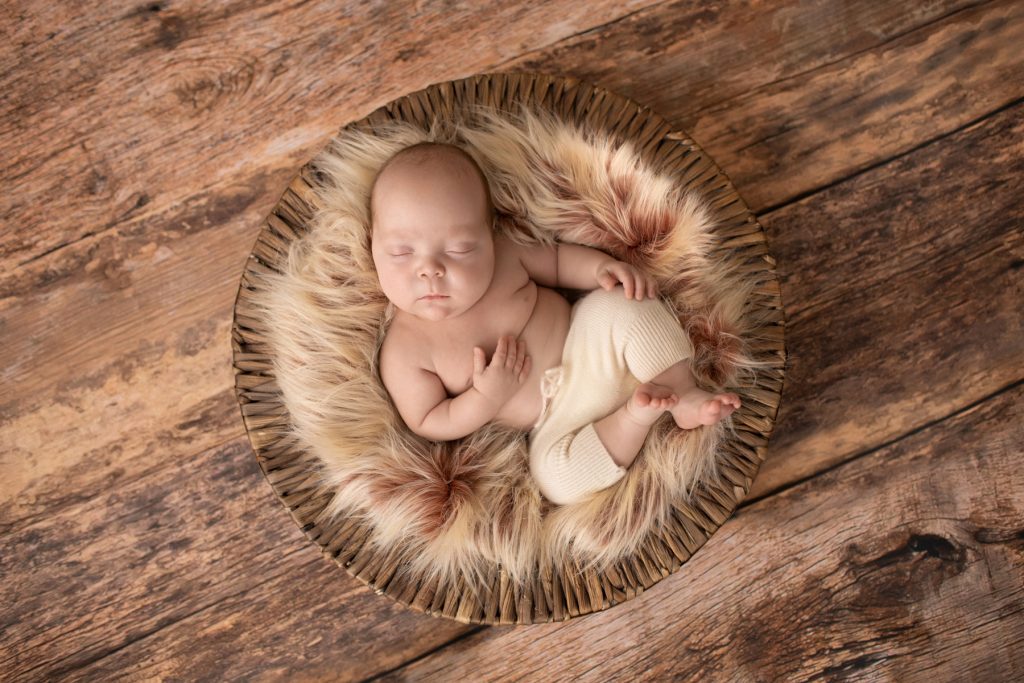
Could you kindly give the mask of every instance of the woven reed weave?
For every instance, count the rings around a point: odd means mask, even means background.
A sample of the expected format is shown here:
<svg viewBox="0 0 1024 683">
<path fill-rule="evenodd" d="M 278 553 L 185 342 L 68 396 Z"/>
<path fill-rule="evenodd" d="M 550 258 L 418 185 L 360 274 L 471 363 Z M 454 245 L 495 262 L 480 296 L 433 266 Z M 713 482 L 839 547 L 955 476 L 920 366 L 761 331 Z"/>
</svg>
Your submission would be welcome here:
<svg viewBox="0 0 1024 683">
<path fill-rule="evenodd" d="M 733 417 L 739 437 L 724 444 L 722 473 L 731 490 L 702 486 L 693 505 L 676 504 L 665 527 L 651 532 L 638 553 L 623 560 L 604 573 L 580 573 L 578 567 L 539 567 L 534 581 L 517 590 L 499 566 L 494 567 L 478 601 L 459 580 L 453 585 L 425 585 L 414 577 L 395 581 L 396 551 L 379 554 L 361 548 L 370 530 L 353 521 L 341 519 L 326 527 L 312 522 L 332 494 L 318 487 L 306 455 L 287 434 L 288 416 L 274 376 L 265 334 L 269 324 L 254 314 L 250 301 L 252 273 L 265 269 L 276 270 L 290 242 L 306 232 L 311 215 L 312 186 L 316 181 L 308 163 L 298 173 L 264 223 L 242 277 L 236 299 L 232 339 L 237 395 L 248 436 L 267 480 L 306 536 L 331 558 L 370 588 L 418 611 L 467 623 L 507 624 L 558 621 L 604 609 L 631 598 L 678 569 L 722 525 L 749 490 L 763 457 L 774 423 L 784 379 L 784 321 L 778 284 L 762 229 L 719 167 L 686 135 L 673 129 L 662 117 L 624 97 L 575 79 L 523 73 L 500 73 L 440 83 L 391 102 L 351 125 L 372 128 L 374 124 L 400 118 L 427 127 L 429 117 L 444 116 L 472 103 L 508 110 L 519 101 L 555 112 L 565 120 L 603 130 L 634 142 L 653 169 L 674 176 L 681 186 L 694 189 L 710 201 L 719 220 L 714 235 L 719 239 L 712 257 L 732 262 L 759 285 L 750 304 L 770 321 L 749 345 L 754 358 L 771 365 L 758 373 L 758 386 L 742 388 L 743 406 Z"/>
</svg>

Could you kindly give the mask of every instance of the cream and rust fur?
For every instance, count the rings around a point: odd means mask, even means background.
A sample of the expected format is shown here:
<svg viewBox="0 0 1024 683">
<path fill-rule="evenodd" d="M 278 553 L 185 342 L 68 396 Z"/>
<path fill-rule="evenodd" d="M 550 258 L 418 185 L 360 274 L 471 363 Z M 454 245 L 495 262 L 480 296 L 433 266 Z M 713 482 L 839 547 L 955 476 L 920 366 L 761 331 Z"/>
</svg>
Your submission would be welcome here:
<svg viewBox="0 0 1024 683">
<path fill-rule="evenodd" d="M 429 131 L 401 122 L 376 127 L 373 133 L 347 128 L 315 159 L 318 206 L 308 234 L 293 242 L 280 272 L 258 282 L 269 327 L 276 376 L 297 442 L 314 458 L 324 486 L 335 494 L 320 520 L 340 515 L 365 521 L 372 531 L 367 543 L 402 556 L 401 569 L 427 580 L 465 575 L 467 590 L 481 584 L 496 562 L 516 581 L 527 580 L 540 563 L 571 561 L 582 568 L 603 569 L 636 548 L 676 505 L 689 500 L 699 484 L 718 480 L 716 455 L 733 419 L 694 430 L 679 430 L 667 414 L 655 425 L 641 454 L 620 483 L 574 506 L 548 506 L 528 473 L 525 435 L 490 425 L 457 442 L 432 443 L 411 433 L 399 418 L 377 374 L 377 353 L 392 312 L 377 283 L 369 245 L 368 195 L 372 180 L 384 161 L 403 147 L 425 140 L 458 143 L 478 161 L 488 178 L 499 215 L 498 229 L 520 243 L 566 241 L 594 246 L 655 275 L 664 297 L 674 305 L 695 347 L 694 370 L 708 390 L 743 390 L 758 366 L 742 340 L 752 324 L 744 318 L 752 286 L 711 256 L 713 216 L 698 196 L 681 192 L 672 178 L 650 171 L 632 145 L 523 107 L 516 115 L 479 108 L 455 120 L 436 122 Z"/>
</svg>

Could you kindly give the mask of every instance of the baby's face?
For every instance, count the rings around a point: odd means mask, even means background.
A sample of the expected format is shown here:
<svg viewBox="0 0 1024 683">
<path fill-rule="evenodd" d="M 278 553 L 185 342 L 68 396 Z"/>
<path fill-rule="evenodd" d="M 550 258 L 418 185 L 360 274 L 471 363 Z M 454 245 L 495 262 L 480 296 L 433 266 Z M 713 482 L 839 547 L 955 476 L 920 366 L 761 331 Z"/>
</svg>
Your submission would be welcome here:
<svg viewBox="0 0 1024 683">
<path fill-rule="evenodd" d="M 489 288 L 494 272 L 494 246 L 491 226 L 488 221 L 485 191 L 478 178 L 470 173 L 457 173 L 439 164 L 419 166 L 395 164 L 386 169 L 377 182 L 374 192 L 374 222 L 372 236 L 372 254 L 382 290 L 389 300 L 399 309 L 424 320 L 436 321 L 457 317 L 472 307 Z"/>
</svg>

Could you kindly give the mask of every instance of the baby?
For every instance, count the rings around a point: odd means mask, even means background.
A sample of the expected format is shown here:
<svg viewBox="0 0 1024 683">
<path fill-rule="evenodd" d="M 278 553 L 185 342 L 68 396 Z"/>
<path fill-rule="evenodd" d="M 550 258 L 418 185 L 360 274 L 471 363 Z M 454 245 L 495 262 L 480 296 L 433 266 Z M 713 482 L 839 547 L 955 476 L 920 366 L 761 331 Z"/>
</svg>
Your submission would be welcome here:
<svg viewBox="0 0 1024 683">
<path fill-rule="evenodd" d="M 684 430 L 717 422 L 741 406 L 734 393 L 712 394 L 697 388 L 688 363 L 693 351 L 675 316 L 659 298 L 655 282 L 639 270 L 596 249 L 570 244 L 520 246 L 494 231 L 495 212 L 487 180 L 471 156 L 456 146 L 423 142 L 401 150 L 382 167 L 371 190 L 370 205 L 372 255 L 382 291 L 396 308 L 378 356 L 381 379 L 403 420 L 414 433 L 436 441 L 462 438 L 490 422 L 529 431 L 530 470 L 544 496 L 558 505 L 575 502 L 618 481 L 636 457 L 653 423 L 667 410 Z M 594 290 L 573 305 L 551 287 Z"/>
</svg>

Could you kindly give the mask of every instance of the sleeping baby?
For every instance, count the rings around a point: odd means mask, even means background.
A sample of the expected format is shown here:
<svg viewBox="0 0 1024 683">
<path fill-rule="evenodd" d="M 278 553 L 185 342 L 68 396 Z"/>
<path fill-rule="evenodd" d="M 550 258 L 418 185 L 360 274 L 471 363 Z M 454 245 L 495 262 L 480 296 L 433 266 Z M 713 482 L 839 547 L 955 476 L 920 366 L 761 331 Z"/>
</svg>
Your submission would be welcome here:
<svg viewBox="0 0 1024 683">
<path fill-rule="evenodd" d="M 679 428 L 690 429 L 722 420 L 741 405 L 735 393 L 711 394 L 698 388 L 688 362 L 693 350 L 675 315 L 658 296 L 656 283 L 636 268 L 595 249 L 573 244 L 522 246 L 495 232 L 495 212 L 486 178 L 472 157 L 455 145 L 422 143 L 403 149 L 388 160 L 375 178 L 370 198 L 372 256 L 382 291 L 396 309 L 379 351 L 379 376 L 409 430 L 428 439 L 444 441 L 463 438 L 491 421 L 528 432 L 530 471 L 545 498 L 558 505 L 576 502 L 617 482 L 635 459 L 655 421 L 668 410 Z M 552 287 L 591 291 L 572 305 Z"/>
</svg>

